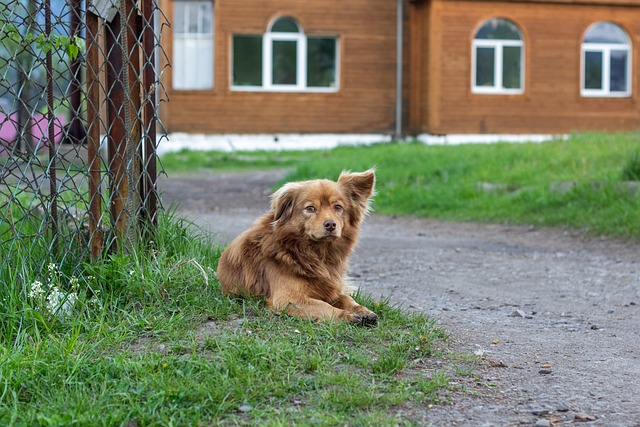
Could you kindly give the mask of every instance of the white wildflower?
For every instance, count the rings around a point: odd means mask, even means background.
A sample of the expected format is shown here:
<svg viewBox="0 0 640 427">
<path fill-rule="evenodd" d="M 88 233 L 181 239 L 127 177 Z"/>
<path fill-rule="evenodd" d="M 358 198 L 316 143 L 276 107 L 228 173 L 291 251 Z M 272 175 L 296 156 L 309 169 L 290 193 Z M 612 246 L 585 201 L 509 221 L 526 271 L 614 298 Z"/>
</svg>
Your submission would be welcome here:
<svg viewBox="0 0 640 427">
<path fill-rule="evenodd" d="M 49 263 L 47 267 L 48 273 L 48 282 L 50 283 L 54 283 L 59 273 L 58 267 L 54 264 L 53 263 Z"/>
<path fill-rule="evenodd" d="M 70 293 L 66 294 L 60 291 L 57 287 L 53 287 L 47 299 L 47 308 L 49 312 L 59 317 L 67 317 L 71 316 L 73 308 L 78 298 L 76 293 Z"/>
<path fill-rule="evenodd" d="M 37 298 L 43 295 L 44 294 L 44 290 L 42 288 L 43 284 L 39 281 L 34 281 L 31 286 L 31 289 L 28 295 L 31 298 Z"/>
<path fill-rule="evenodd" d="M 99 309 L 103 308 L 102 307 L 101 301 L 96 297 L 95 296 L 89 300 L 88 303 L 89 305 Z"/>
</svg>

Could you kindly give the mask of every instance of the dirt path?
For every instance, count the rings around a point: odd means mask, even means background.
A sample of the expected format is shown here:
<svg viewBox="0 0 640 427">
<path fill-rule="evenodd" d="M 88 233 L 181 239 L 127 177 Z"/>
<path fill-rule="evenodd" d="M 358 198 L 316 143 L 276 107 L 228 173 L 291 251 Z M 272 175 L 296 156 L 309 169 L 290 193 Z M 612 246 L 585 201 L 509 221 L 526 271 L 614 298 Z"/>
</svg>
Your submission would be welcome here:
<svg viewBox="0 0 640 427">
<path fill-rule="evenodd" d="M 559 230 L 543 230 L 513 226 L 446 223 L 426 219 L 400 218 L 372 215 L 365 223 L 360 244 L 351 262 L 351 273 L 364 291 L 377 297 L 386 297 L 408 309 L 421 311 L 435 318 L 451 335 L 451 347 L 454 352 L 481 355 L 491 362 L 481 370 L 478 382 L 486 385 L 486 392 L 479 396 L 462 393 L 451 406 L 406 409 L 412 419 L 424 425 L 443 426 L 545 426 L 578 424 L 588 426 L 640 426 L 640 245 L 608 239 L 589 239 Z M 284 176 L 284 171 L 173 176 L 160 182 L 164 204 L 180 200 L 179 212 L 213 231 L 219 241 L 224 243 L 246 228 L 266 209 L 271 186 Z"/>
</svg>

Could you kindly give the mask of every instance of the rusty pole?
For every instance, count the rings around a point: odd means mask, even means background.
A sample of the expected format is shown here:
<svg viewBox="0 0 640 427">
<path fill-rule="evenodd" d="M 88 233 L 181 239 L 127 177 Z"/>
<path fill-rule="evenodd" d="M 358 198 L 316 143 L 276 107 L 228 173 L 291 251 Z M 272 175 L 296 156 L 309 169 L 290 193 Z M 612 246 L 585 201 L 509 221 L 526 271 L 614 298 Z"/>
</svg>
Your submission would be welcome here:
<svg viewBox="0 0 640 427">
<path fill-rule="evenodd" d="M 106 65 L 107 89 L 107 132 L 108 140 L 109 192 L 111 223 L 116 232 L 118 238 L 124 237 L 128 220 L 128 214 L 125 209 L 128 192 L 128 182 L 126 178 L 126 134 L 124 114 L 125 91 L 124 91 L 122 74 L 123 60 L 122 49 L 120 37 L 121 33 L 120 19 L 117 15 L 106 27 L 105 44 L 108 50 Z"/>
<path fill-rule="evenodd" d="M 100 67 L 99 56 L 99 17 L 87 10 L 86 15 L 86 32 L 87 64 L 86 72 L 87 90 L 87 143 L 89 174 L 89 195 L 90 199 L 89 210 L 90 252 L 93 259 L 98 259 L 104 248 L 104 238 L 101 223 L 103 198 L 101 192 L 101 161 L 99 153 L 100 143 L 100 115 L 99 111 L 100 101 L 100 78 L 99 71 Z"/>
<path fill-rule="evenodd" d="M 147 222 L 155 228 L 157 224 L 157 196 L 156 187 L 157 183 L 156 130 L 156 92 L 155 81 L 156 77 L 155 58 L 154 0 L 143 0 L 142 5 L 143 27 L 142 31 L 143 43 L 143 84 L 145 97 L 143 126 L 145 138 L 145 146 L 143 162 L 144 178 L 142 192 L 145 205 L 144 210 Z"/>
<path fill-rule="evenodd" d="M 140 106 L 139 56 L 137 43 L 135 2 L 131 0 L 121 0 L 119 10 L 115 17 L 106 27 L 106 43 L 108 47 L 107 64 L 107 92 L 109 153 L 111 220 L 121 244 L 128 236 L 130 240 L 135 237 L 135 223 L 132 219 L 138 214 L 140 203 L 139 194 L 137 188 L 140 181 L 140 158 L 136 153 L 136 149 L 140 144 L 141 137 Z"/>
<path fill-rule="evenodd" d="M 70 66 L 71 77 L 69 87 L 69 97 L 71 110 L 70 115 L 70 122 L 67 137 L 74 143 L 82 143 L 84 139 L 84 131 L 82 123 L 81 110 L 82 99 L 81 94 L 82 77 L 81 68 L 81 59 L 79 55 L 78 57 L 71 59 Z M 81 0 L 71 0 L 70 29 L 71 37 L 79 36 L 81 32 L 81 24 L 80 20 L 82 12 L 82 4 Z"/>
<path fill-rule="evenodd" d="M 141 191 L 144 180 L 142 176 L 144 155 L 142 135 L 143 127 L 142 88 L 142 77 L 140 60 L 141 56 L 141 37 L 142 33 L 140 11 L 136 1 L 120 0 L 125 3 L 126 21 L 126 41 L 127 55 L 126 59 L 128 72 L 124 75 L 128 79 L 126 87 L 128 91 L 127 101 L 129 105 L 125 112 L 129 114 L 128 126 L 127 155 L 128 161 L 127 176 L 129 181 L 128 209 L 133 219 L 128 224 L 128 230 L 130 238 L 136 238 L 137 222 L 141 218 L 142 204 L 142 195 Z"/>
<path fill-rule="evenodd" d="M 55 143 L 55 125 L 54 121 L 55 117 L 53 109 L 54 100 L 53 97 L 53 80 L 52 49 L 48 49 L 45 59 L 46 77 L 47 111 L 48 131 L 48 147 L 49 161 L 48 168 L 50 192 L 51 201 L 50 205 L 52 244 L 52 252 L 58 253 L 58 229 L 57 194 L 56 160 Z M 44 0 L 45 26 L 45 35 L 47 40 L 50 40 L 51 32 L 51 13 L 50 0 Z"/>
</svg>

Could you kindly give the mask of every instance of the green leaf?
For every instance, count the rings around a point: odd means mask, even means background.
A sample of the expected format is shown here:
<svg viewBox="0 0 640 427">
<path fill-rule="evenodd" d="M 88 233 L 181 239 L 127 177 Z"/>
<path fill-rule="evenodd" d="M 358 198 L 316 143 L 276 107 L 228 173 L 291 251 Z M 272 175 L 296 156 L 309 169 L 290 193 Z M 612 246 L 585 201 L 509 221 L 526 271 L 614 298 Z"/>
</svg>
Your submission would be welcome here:
<svg viewBox="0 0 640 427">
<path fill-rule="evenodd" d="M 79 51 L 78 46 L 77 46 L 73 44 L 69 44 L 67 47 L 66 52 L 67 54 L 72 60 L 77 58 Z"/>
</svg>

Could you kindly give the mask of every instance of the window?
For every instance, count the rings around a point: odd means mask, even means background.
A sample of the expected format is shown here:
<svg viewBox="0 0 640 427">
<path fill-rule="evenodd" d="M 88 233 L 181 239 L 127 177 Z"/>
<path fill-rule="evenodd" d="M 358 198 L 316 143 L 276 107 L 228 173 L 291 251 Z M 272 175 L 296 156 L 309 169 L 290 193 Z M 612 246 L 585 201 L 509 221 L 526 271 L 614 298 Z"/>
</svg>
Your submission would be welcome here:
<svg viewBox="0 0 640 427">
<path fill-rule="evenodd" d="M 484 22 L 475 35 L 472 47 L 472 92 L 487 94 L 518 94 L 523 92 L 524 80 L 523 54 L 524 46 L 519 28 L 511 21 L 500 18 L 494 18 Z"/>
<path fill-rule="evenodd" d="M 273 22 L 269 30 L 264 35 L 233 35 L 232 88 L 236 90 L 304 91 L 337 91 L 337 37 L 306 36 L 298 23 L 291 17 L 282 17 Z"/>
<path fill-rule="evenodd" d="M 178 90 L 196 90 L 211 89 L 213 85 L 213 3 L 209 1 L 175 0 L 174 5 L 173 35 L 172 88 Z"/>
<path fill-rule="evenodd" d="M 631 95 L 631 84 L 630 80 L 631 70 L 631 52 L 629 38 L 624 30 L 617 25 L 609 22 L 600 22 L 591 26 L 584 35 L 581 51 L 582 69 L 581 84 L 581 95 L 587 97 L 619 97 Z"/>
</svg>

